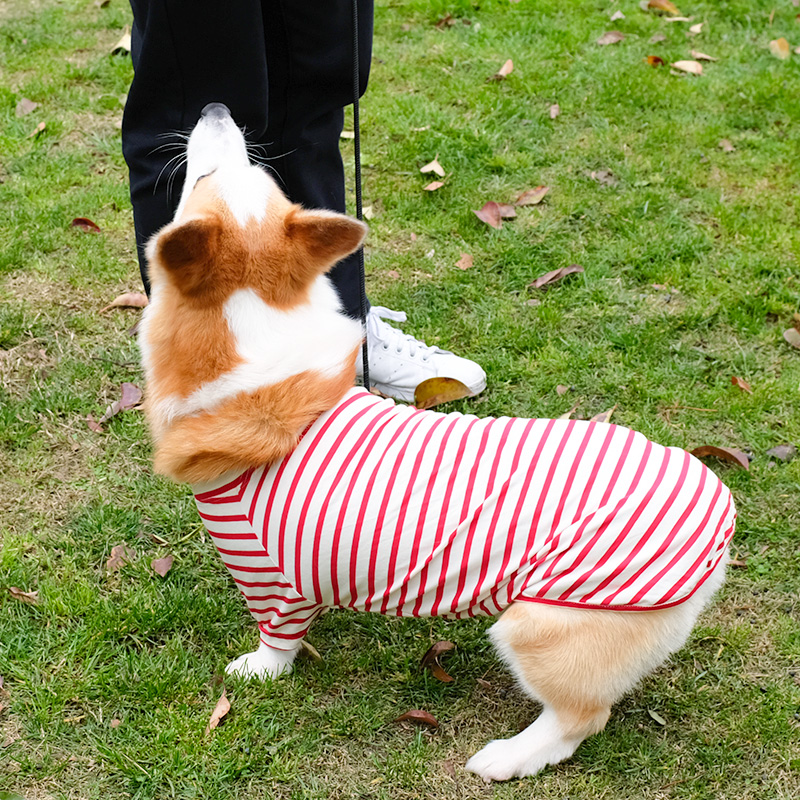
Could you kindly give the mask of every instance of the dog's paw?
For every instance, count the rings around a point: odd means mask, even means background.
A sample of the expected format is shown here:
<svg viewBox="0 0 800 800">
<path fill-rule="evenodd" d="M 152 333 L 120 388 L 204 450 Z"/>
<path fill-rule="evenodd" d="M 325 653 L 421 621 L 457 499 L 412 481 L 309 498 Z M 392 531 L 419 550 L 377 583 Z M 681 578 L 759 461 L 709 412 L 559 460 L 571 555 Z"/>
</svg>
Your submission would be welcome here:
<svg viewBox="0 0 800 800">
<path fill-rule="evenodd" d="M 474 773 L 488 783 L 492 781 L 501 781 L 533 774 L 538 770 L 528 771 L 524 769 L 527 753 L 523 755 L 518 752 L 518 747 L 511 738 L 504 740 L 494 740 L 490 742 L 481 750 L 470 758 L 465 766 L 466 770 Z"/>
<path fill-rule="evenodd" d="M 289 651 L 277 650 L 261 643 L 256 651 L 240 656 L 228 664 L 225 669 L 226 674 L 246 678 L 273 679 L 283 674 L 290 672 L 292 668 L 292 664 L 297 653 L 297 649 Z"/>
</svg>

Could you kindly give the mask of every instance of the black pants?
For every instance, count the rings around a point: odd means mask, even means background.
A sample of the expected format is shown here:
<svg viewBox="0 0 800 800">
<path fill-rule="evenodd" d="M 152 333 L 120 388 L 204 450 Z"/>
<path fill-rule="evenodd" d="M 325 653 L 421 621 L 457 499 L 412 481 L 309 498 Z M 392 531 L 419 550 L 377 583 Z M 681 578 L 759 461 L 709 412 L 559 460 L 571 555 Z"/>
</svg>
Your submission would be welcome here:
<svg viewBox="0 0 800 800">
<path fill-rule="evenodd" d="M 170 181 L 171 160 L 178 151 L 165 145 L 179 140 L 166 134 L 190 131 L 207 102 L 225 102 L 239 127 L 245 127 L 249 143 L 262 145 L 288 198 L 305 206 L 345 211 L 344 171 L 339 146 L 345 106 L 353 101 L 353 63 L 352 0 L 130 0 L 133 11 L 132 54 L 135 75 L 126 104 L 122 132 L 123 153 L 128 164 L 139 262 L 145 287 L 149 292 L 143 248 L 152 234 L 171 220 L 180 197 L 184 176 L 182 167 Z M 330 272 L 348 313 L 360 316 L 358 260 L 354 254 L 341 262 Z M 365 91 L 371 57 L 373 17 L 372 0 L 358 0 L 360 93 Z"/>
</svg>

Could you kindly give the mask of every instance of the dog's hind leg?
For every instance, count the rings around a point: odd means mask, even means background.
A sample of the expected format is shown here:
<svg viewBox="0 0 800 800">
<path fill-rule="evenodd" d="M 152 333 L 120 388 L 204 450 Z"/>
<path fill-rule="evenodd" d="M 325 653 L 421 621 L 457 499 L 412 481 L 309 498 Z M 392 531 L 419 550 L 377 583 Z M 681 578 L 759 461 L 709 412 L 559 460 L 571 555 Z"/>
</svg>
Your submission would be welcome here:
<svg viewBox="0 0 800 800">
<path fill-rule="evenodd" d="M 490 630 L 490 637 L 526 693 L 543 705 L 543 711 L 533 724 L 511 739 L 492 741 L 468 761 L 466 768 L 488 781 L 533 775 L 547 765 L 557 763 L 571 756 L 583 739 L 603 729 L 609 717 L 612 704 L 685 642 L 699 613 L 722 579 L 724 564 L 716 577 L 687 601 L 670 609 L 629 612 L 575 609 L 520 601 L 510 606 Z"/>
</svg>

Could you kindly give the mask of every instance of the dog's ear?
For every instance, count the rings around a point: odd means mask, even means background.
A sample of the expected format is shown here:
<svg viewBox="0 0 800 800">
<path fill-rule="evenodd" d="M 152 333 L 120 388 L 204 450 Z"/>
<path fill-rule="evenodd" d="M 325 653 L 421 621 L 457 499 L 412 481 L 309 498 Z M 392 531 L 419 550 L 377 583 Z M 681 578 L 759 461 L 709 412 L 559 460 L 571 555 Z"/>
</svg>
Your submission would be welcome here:
<svg viewBox="0 0 800 800">
<path fill-rule="evenodd" d="M 295 250 L 298 261 L 294 268 L 306 271 L 308 278 L 326 271 L 338 261 L 357 249 L 368 232 L 368 227 L 362 222 L 342 214 L 323 210 L 308 211 L 296 206 L 290 211 L 285 220 L 285 234 Z"/>
<path fill-rule="evenodd" d="M 213 261 L 217 253 L 220 235 L 220 225 L 218 219 L 211 217 L 190 219 L 186 222 L 168 226 L 157 235 L 152 252 L 154 256 L 172 277 L 178 288 L 187 295 L 201 294 L 208 282 Z"/>
</svg>

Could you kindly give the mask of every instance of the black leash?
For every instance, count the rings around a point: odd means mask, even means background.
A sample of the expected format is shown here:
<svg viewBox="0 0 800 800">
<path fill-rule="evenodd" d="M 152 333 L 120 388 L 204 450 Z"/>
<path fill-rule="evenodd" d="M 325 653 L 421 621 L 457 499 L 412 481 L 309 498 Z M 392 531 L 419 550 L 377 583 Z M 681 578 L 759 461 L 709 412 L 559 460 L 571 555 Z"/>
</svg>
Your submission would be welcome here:
<svg viewBox="0 0 800 800">
<path fill-rule="evenodd" d="M 358 0 L 352 0 L 353 18 L 353 100 L 354 134 L 355 187 L 356 203 L 356 216 L 359 221 L 363 221 L 361 185 L 359 104 L 360 79 L 359 74 L 359 42 L 358 19 Z M 358 251 L 361 320 L 364 337 L 362 346 L 363 386 L 370 390 L 366 320 L 367 308 L 364 250 L 363 245 Z"/>
</svg>

